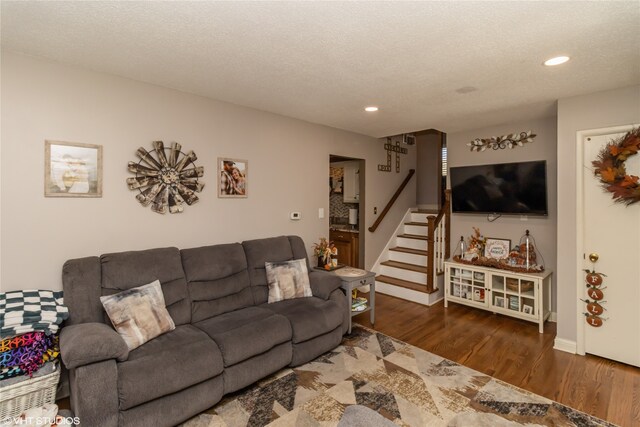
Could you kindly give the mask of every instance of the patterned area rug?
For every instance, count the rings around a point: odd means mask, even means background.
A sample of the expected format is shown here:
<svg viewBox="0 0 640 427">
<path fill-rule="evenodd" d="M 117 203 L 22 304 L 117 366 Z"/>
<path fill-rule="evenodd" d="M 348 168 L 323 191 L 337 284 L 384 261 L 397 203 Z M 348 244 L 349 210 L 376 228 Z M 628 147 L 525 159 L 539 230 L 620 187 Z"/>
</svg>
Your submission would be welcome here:
<svg viewBox="0 0 640 427">
<path fill-rule="evenodd" d="M 355 325 L 351 334 L 344 338 L 341 346 L 309 363 L 294 369 L 286 369 L 252 386 L 224 398 L 218 405 L 183 424 L 184 427 L 243 426 L 367 426 L 371 427 L 395 425 L 406 426 L 581 426 L 613 426 L 608 423 L 553 401 L 518 388 L 433 354 L 366 328 Z"/>
</svg>

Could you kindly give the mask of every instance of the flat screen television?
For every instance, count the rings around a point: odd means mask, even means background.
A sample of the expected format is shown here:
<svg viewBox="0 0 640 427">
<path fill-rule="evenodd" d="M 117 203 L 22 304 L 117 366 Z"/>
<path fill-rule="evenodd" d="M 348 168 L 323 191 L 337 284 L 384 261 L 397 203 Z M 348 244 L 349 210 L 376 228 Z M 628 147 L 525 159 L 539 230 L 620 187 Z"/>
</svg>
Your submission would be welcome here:
<svg viewBox="0 0 640 427">
<path fill-rule="evenodd" d="M 540 215 L 548 215 L 547 196 L 546 161 L 536 161 L 455 167 L 451 167 L 449 173 L 452 192 L 452 212 L 457 213 Z"/>
</svg>

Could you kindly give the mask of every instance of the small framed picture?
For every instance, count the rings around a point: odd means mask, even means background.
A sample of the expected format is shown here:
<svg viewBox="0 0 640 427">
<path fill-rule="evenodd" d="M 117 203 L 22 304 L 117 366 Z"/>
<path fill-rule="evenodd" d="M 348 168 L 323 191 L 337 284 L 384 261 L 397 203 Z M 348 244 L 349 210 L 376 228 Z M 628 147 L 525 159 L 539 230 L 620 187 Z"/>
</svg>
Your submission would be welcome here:
<svg viewBox="0 0 640 427">
<path fill-rule="evenodd" d="M 453 287 L 453 296 L 459 297 L 461 296 L 460 285 L 456 284 L 454 284 Z"/>
<path fill-rule="evenodd" d="M 495 296 L 494 299 L 494 304 L 495 306 L 504 308 L 504 298 L 499 296 Z"/>
<path fill-rule="evenodd" d="M 218 158 L 218 198 L 246 198 L 248 194 L 248 160 L 224 158 Z"/>
<path fill-rule="evenodd" d="M 506 259 L 509 255 L 511 244 L 511 240 L 505 239 L 487 238 L 485 244 L 484 256 L 488 258 L 496 259 L 498 260 L 502 259 Z"/>
<path fill-rule="evenodd" d="M 89 144 L 55 141 L 45 140 L 45 197 L 102 197 L 102 146 Z"/>
<path fill-rule="evenodd" d="M 485 300 L 485 293 L 484 289 L 475 289 L 473 293 L 473 297 L 474 301 L 484 302 Z"/>
<path fill-rule="evenodd" d="M 533 307 L 528 305 L 524 305 L 523 303 L 523 307 L 522 309 L 523 313 L 528 314 L 533 314 Z"/>
<path fill-rule="evenodd" d="M 512 310 L 519 311 L 519 304 L 518 297 L 516 296 L 509 296 L 509 309 Z"/>
</svg>

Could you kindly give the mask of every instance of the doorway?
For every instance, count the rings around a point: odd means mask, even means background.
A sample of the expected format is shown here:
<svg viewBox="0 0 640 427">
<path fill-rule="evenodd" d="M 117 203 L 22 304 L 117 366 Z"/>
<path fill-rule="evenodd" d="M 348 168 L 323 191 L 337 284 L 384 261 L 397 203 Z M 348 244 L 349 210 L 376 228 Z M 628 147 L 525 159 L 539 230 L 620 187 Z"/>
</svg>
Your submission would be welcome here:
<svg viewBox="0 0 640 427">
<path fill-rule="evenodd" d="M 357 268 L 363 268 L 365 256 L 364 209 L 360 208 L 365 206 L 365 160 L 335 155 L 330 155 L 329 180 L 330 187 L 329 194 L 329 240 L 333 242 L 338 252 L 338 263 Z"/>
<path fill-rule="evenodd" d="M 440 211 L 445 201 L 447 166 L 446 134 L 435 129 L 422 130 L 414 133 L 416 138 L 417 160 L 417 167 L 416 202 L 419 209 L 435 211 Z"/>
<path fill-rule="evenodd" d="M 603 190 L 598 178 L 594 176 L 592 162 L 609 142 L 622 136 L 634 126 L 620 126 L 609 128 L 577 132 L 577 161 L 578 167 L 577 186 L 577 240 L 578 245 L 577 300 L 577 352 L 582 355 L 588 353 L 640 367 L 640 311 L 637 306 L 640 296 L 640 223 L 640 204 L 626 205 L 612 201 L 611 193 Z M 586 303 L 580 300 L 601 301 L 605 310 L 601 317 L 605 320 L 599 328 L 587 323 L 584 313 L 587 312 Z M 593 270 L 606 275 L 601 286 L 602 297 L 585 286 L 585 269 Z M 640 175 L 640 156 L 630 156 L 625 165 L 628 174 Z M 595 261 L 590 261 L 590 254 Z"/>
</svg>

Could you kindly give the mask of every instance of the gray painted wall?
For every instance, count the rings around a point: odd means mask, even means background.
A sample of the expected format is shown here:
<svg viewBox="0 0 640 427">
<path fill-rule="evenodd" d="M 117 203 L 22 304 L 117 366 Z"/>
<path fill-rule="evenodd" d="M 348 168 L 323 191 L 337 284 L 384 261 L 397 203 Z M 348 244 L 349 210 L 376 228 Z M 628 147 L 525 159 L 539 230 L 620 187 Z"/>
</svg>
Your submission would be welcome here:
<svg viewBox="0 0 640 427">
<path fill-rule="evenodd" d="M 448 160 L 449 167 L 539 160 L 547 160 L 547 195 L 549 215 L 545 217 L 537 216 L 522 217 L 505 215 L 493 222 L 488 221 L 486 215 L 478 214 L 452 214 L 452 253 L 461 235 L 467 239 L 473 232 L 472 227 L 478 227 L 485 237 L 489 237 L 510 239 L 513 245 L 518 243 L 525 230 L 529 229 L 536 242 L 545 262 L 545 268 L 553 270 L 552 295 L 556 293 L 557 284 L 555 271 L 557 266 L 556 245 L 556 223 L 557 219 L 556 186 L 557 165 L 556 158 L 556 117 L 552 117 L 545 119 L 516 123 L 447 135 Z M 511 149 L 489 150 L 482 152 L 471 152 L 465 143 L 477 138 L 483 138 L 530 130 L 537 135 L 533 143 Z M 552 296 L 552 310 L 556 311 L 556 299 Z"/>
<path fill-rule="evenodd" d="M 374 207 L 381 211 L 411 168 L 415 168 L 415 147 L 401 158 L 401 174 L 377 172 L 377 164 L 386 162 L 385 141 L 139 82 L 3 51 L 1 69 L 1 223 L 1 265 L 0 284 L 3 290 L 35 288 L 61 289 L 61 267 L 66 259 L 119 251 L 171 246 L 184 248 L 288 234 L 301 235 L 311 253 L 311 245 L 321 236 L 328 237 L 329 203 L 327 180 L 330 154 L 365 159 L 366 202 L 362 203 L 366 228 L 375 221 Z M 178 215 L 159 215 L 140 205 L 126 185 L 127 162 L 136 159 L 135 152 L 140 145 L 150 150 L 152 140 L 179 141 L 185 150 L 194 150 L 205 169 L 203 180 L 206 185 L 199 202 Z M 44 198 L 44 139 L 49 139 L 102 145 L 104 153 L 103 197 L 94 199 Z M 363 232 L 367 247 L 365 267 L 372 266 L 408 208 L 415 205 L 415 180 L 413 180 L 375 233 Z M 217 199 L 217 157 L 248 159 L 248 199 Z M 290 211 L 301 211 L 301 221 L 290 221 Z M 318 219 L 318 208 L 325 208 L 325 219 Z"/>
</svg>

